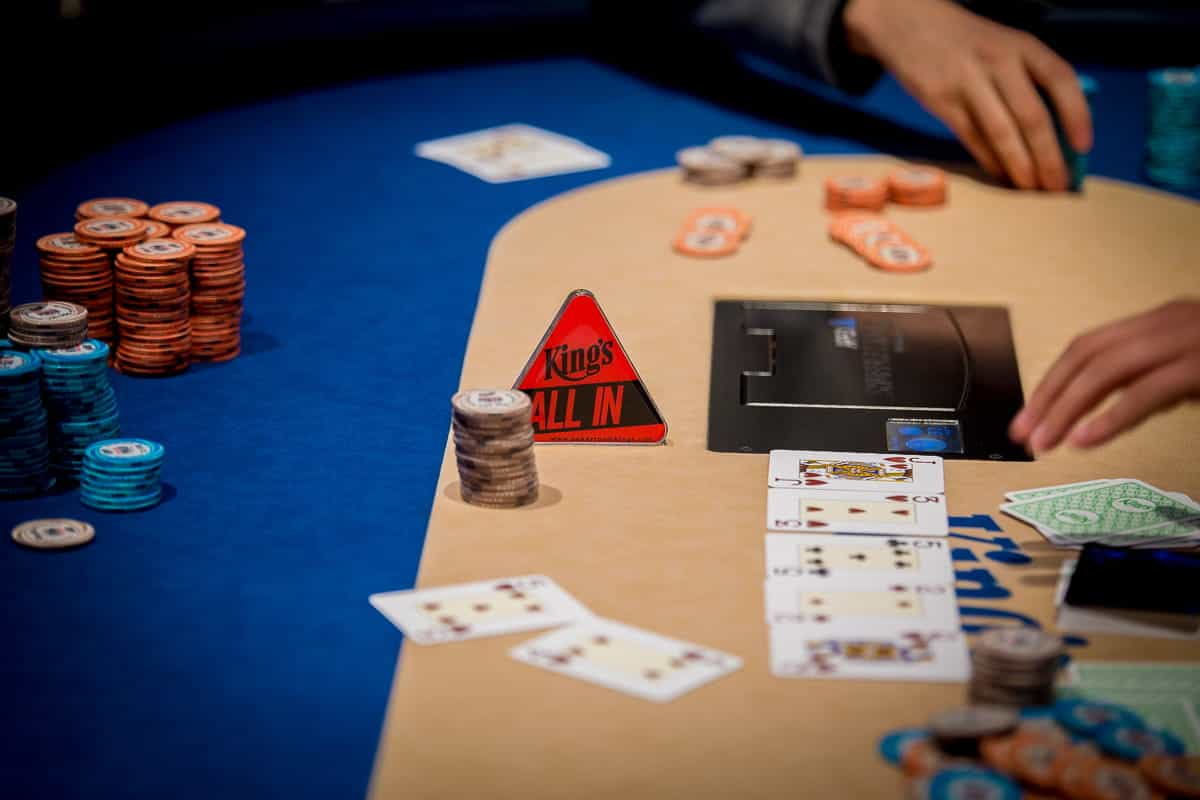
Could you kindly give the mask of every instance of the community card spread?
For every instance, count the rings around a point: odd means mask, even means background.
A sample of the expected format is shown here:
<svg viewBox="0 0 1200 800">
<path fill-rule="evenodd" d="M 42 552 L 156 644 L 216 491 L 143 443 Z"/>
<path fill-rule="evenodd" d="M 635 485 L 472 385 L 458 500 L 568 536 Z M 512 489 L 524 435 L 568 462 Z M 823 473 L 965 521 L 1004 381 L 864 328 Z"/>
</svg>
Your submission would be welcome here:
<svg viewBox="0 0 1200 800">
<path fill-rule="evenodd" d="M 735 656 L 690 643 L 672 639 L 606 619 L 591 618 L 575 625 L 550 633 L 518 646 L 511 651 L 512 657 L 523 662 L 656 702 L 666 702 L 739 669 L 743 662 Z"/>
<path fill-rule="evenodd" d="M 777 488 L 814 488 L 853 491 L 874 491 L 896 489 L 906 491 L 935 494 L 944 492 L 943 460 L 936 456 L 854 453 L 815 451 L 771 450 L 769 466 L 769 486 Z"/>
<path fill-rule="evenodd" d="M 936 538 L 912 538 L 818 534 L 769 533 L 765 536 L 766 574 L 769 579 L 807 577 L 820 581 L 833 581 L 863 577 L 885 580 L 891 578 L 915 581 L 953 582 L 954 576 L 949 547 L 945 540 Z"/>
<path fill-rule="evenodd" d="M 793 624 L 808 624 L 815 627 L 840 623 L 859 625 L 878 623 L 902 622 L 919 627 L 936 628 L 953 628 L 959 621 L 953 582 L 916 582 L 899 579 L 882 581 L 876 576 L 826 582 L 808 578 L 780 578 L 767 581 L 765 588 L 767 621 L 770 625 Z"/>
<path fill-rule="evenodd" d="M 945 497 L 939 494 L 916 494 L 898 491 L 851 492 L 802 489 L 768 488 L 767 529 L 774 531 L 809 531 L 890 535 L 948 536 L 948 520 Z"/>
<path fill-rule="evenodd" d="M 590 612 L 548 577 L 539 574 L 428 589 L 371 594 L 369 602 L 403 632 L 408 639 L 418 644 L 436 644 L 545 628 L 571 623 L 591 616 Z"/>
<path fill-rule="evenodd" d="M 421 143 L 416 146 L 415 155 L 451 165 L 490 183 L 499 183 L 608 167 L 611 161 L 607 155 L 576 140 L 527 125 L 513 124 Z"/>
<path fill-rule="evenodd" d="M 936 629 L 911 626 L 902 622 L 865 624 L 862 620 L 825 625 L 776 625 L 770 627 L 770 654 L 772 675 L 787 678 L 836 678 L 946 682 L 965 682 L 971 673 L 966 639 L 957 625 Z"/>
</svg>

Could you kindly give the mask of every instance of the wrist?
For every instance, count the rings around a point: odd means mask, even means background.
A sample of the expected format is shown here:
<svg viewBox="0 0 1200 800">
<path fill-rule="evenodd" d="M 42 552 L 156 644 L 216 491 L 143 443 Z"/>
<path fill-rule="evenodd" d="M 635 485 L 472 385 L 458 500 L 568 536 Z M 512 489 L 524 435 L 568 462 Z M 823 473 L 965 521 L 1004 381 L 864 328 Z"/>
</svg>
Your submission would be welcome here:
<svg viewBox="0 0 1200 800">
<path fill-rule="evenodd" d="M 848 0 L 842 11 L 842 22 L 846 35 L 846 43 L 849 50 L 856 55 L 878 60 L 872 41 L 875 22 L 879 20 L 882 12 L 881 0 Z"/>
</svg>

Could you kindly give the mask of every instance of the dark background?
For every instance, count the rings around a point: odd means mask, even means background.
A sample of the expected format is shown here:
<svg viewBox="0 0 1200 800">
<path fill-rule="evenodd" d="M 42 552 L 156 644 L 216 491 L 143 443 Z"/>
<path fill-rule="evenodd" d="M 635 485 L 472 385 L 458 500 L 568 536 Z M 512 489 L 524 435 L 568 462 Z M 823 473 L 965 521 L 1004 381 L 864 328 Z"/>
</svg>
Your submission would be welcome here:
<svg viewBox="0 0 1200 800">
<path fill-rule="evenodd" d="M 737 83 L 740 69 L 713 47 L 669 26 L 668 20 L 692 3 L 561 0 L 482 0 L 439 3 L 409 0 L 214 0 L 182 3 L 165 0 L 8 0 L 0 4 L 0 49 L 4 54 L 5 106 L 0 113 L 0 191 L 16 195 L 48 171 L 142 129 L 261 97 L 368 76 L 452 65 L 573 53 L 584 53 L 658 81 L 693 87 L 697 93 L 737 95 L 744 107 L 778 98 L 749 97 Z M 1007 0 L 967 4 L 998 19 L 1033 30 L 1072 60 L 1139 67 L 1200 62 L 1200 3 L 1172 0 L 1138 3 L 1097 0 Z"/>
</svg>

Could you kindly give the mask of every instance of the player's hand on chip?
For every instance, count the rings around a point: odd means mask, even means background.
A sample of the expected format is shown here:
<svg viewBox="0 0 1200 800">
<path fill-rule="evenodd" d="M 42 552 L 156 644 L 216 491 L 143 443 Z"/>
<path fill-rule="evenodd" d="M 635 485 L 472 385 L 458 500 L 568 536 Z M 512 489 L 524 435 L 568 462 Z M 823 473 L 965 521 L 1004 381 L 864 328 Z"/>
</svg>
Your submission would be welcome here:
<svg viewBox="0 0 1200 800">
<path fill-rule="evenodd" d="M 1104 325 L 1076 338 L 1048 371 L 1027 404 L 1010 425 L 1010 437 L 1035 453 L 1046 452 L 1065 440 L 1074 447 L 1087 448 L 1105 443 L 1153 415 L 1188 399 L 1200 399 L 1200 300 L 1177 300 L 1152 310 Z M 1115 401 L 1088 419 L 1083 419 L 1115 393 Z"/>
<path fill-rule="evenodd" d="M 981 166 L 994 177 L 1007 176 L 1016 187 L 1026 189 L 1066 190 L 1070 180 L 1049 110 L 1038 95 L 1039 86 L 1051 99 L 1071 146 L 1081 154 L 1090 150 L 1093 136 L 1090 112 L 1076 73 L 1066 61 L 1032 35 L 993 22 L 962 9 L 950 0 L 849 0 L 842 17 L 852 51 L 880 62 L 929 111 L 946 123 Z"/>
</svg>

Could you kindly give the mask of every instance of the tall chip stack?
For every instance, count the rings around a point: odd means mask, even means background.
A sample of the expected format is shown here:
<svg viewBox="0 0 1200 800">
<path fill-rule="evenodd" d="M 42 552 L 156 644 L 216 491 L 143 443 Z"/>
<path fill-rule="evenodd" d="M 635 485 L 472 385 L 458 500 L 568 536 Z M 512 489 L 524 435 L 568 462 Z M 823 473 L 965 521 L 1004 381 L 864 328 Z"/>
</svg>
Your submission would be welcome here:
<svg viewBox="0 0 1200 800">
<path fill-rule="evenodd" d="M 116 399 L 107 374 L 109 347 L 97 339 L 89 339 L 75 347 L 33 351 L 41 361 L 43 400 L 48 414 L 52 467 L 57 476 L 77 480 L 82 469 L 84 453 L 92 443 L 119 435 L 120 429 Z"/>
<path fill-rule="evenodd" d="M 16 201 L 0 196 L 0 339 L 7 334 L 11 304 L 11 267 L 12 257 L 15 246 L 15 231 L 17 207 Z"/>
<path fill-rule="evenodd" d="M 80 242 L 72 231 L 42 236 L 37 242 L 43 295 L 45 299 L 72 302 L 88 309 L 88 337 L 111 343 L 115 335 L 113 281 L 112 263 L 109 255 L 98 247 Z"/>
<path fill-rule="evenodd" d="M 236 358 L 241 352 L 240 328 L 246 287 L 243 244 L 246 231 L 234 225 L 214 222 L 185 225 L 174 230 L 173 238 L 196 248 L 191 265 L 191 298 L 192 358 L 197 361 L 222 362 Z"/>
<path fill-rule="evenodd" d="M 1044 706 L 1054 702 L 1056 678 L 1066 651 L 1060 638 L 1036 629 L 1022 628 L 988 630 L 978 640 L 972 652 L 972 673 L 969 686 L 969 699 L 974 703 L 1013 707 Z"/>
<path fill-rule="evenodd" d="M 41 397 L 41 361 L 35 354 L 7 348 L 0 348 L 0 498 L 34 495 L 46 491 L 52 484 L 50 469 L 51 456 L 48 437 L 47 416 Z"/>
<path fill-rule="evenodd" d="M 1172 188 L 1191 189 L 1200 186 L 1200 68 L 1181 68 L 1151 71 L 1148 75 L 1149 112 L 1145 162 L 1146 175 L 1152 181 Z"/>
<path fill-rule="evenodd" d="M 517 390 L 473 390 L 457 393 L 452 399 L 453 431 L 462 498 L 469 504 L 493 508 L 515 508 L 535 502 L 540 491 L 534 453 L 534 433 L 531 419 L 532 405 L 527 395 Z"/>
<path fill-rule="evenodd" d="M 164 376 L 178 374 L 191 365 L 192 331 L 189 317 L 191 300 L 189 264 L 196 251 L 190 244 L 172 239 L 153 239 L 128 245 L 115 259 L 116 293 L 116 317 L 118 328 L 118 342 L 115 354 L 115 365 L 122 373 L 143 376 Z"/>
</svg>

